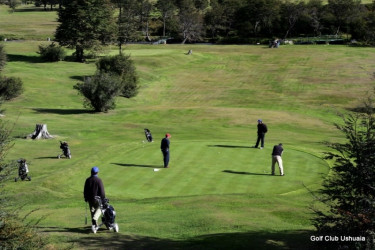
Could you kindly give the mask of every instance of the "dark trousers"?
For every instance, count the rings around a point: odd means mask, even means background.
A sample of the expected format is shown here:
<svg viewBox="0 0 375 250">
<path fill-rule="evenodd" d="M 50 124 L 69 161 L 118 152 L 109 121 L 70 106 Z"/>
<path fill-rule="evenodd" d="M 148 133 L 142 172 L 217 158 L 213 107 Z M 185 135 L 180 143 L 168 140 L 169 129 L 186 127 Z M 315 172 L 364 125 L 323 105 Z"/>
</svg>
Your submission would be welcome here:
<svg viewBox="0 0 375 250">
<path fill-rule="evenodd" d="M 258 147 L 259 146 L 259 142 L 261 142 L 261 147 L 264 147 L 264 143 L 265 133 L 258 133 L 258 135 L 255 147 Z"/>
<path fill-rule="evenodd" d="M 162 150 L 163 155 L 164 167 L 168 167 L 170 155 L 169 152 L 169 150 Z"/>
</svg>

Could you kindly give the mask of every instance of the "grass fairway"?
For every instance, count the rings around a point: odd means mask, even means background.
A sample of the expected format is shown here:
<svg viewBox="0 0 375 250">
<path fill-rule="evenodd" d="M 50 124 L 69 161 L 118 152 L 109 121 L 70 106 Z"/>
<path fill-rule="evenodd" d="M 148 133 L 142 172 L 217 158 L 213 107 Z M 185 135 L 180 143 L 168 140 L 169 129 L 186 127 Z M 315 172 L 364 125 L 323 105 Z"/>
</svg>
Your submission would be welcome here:
<svg viewBox="0 0 375 250">
<path fill-rule="evenodd" d="M 15 145 L 7 155 L 8 159 L 27 158 L 30 162 L 31 182 L 8 182 L 5 187 L 17 207 L 26 204 L 20 210 L 22 215 L 34 210 L 26 219 L 31 223 L 37 223 L 37 227 L 51 237 L 51 244 L 78 249 L 116 248 L 121 249 L 306 249 L 311 246 L 310 238 L 312 227 L 310 206 L 313 200 L 306 187 L 316 191 L 329 170 L 328 164 L 320 158 L 325 148 L 321 142 L 342 139 L 331 123 L 337 121 L 336 111 L 355 106 L 374 87 L 373 70 L 375 51 L 370 48 L 352 48 L 341 46 L 282 46 L 279 50 L 255 46 L 242 46 L 168 45 L 164 46 L 132 45 L 125 48 L 136 64 L 141 86 L 138 96 L 130 100 L 118 98 L 116 109 L 107 113 L 93 113 L 82 108 L 82 98 L 71 88 L 85 76 L 93 74 L 95 70 L 94 62 L 82 64 L 70 62 L 44 63 L 40 61 L 36 52 L 40 42 L 4 42 L 10 60 L 4 71 L 4 75 L 21 77 L 25 86 L 24 95 L 2 105 L 6 119 L 14 123 Z M 95 236 L 84 224 L 85 206 L 82 195 L 84 181 L 93 165 L 98 165 L 109 198 L 117 213 L 120 230 L 118 234 L 101 229 Z M 284 144 L 285 177 L 270 176 L 271 152 L 272 146 L 280 142 Z M 171 169 L 162 169 L 162 156 L 158 146 L 165 132 L 171 133 Z M 33 132 L 36 123 L 46 123 L 54 139 L 42 141 L 25 140 L 21 137 Z M 256 141 L 256 122 L 260 117 L 269 127 L 264 150 L 251 148 Z M 73 158 L 69 160 L 55 158 L 60 153 L 58 140 L 68 140 Z M 144 143 L 143 128 L 149 128 L 156 142 Z M 184 55 L 190 49 L 194 50 L 191 56 Z M 115 47 L 108 50 L 113 54 L 117 53 Z"/>
</svg>

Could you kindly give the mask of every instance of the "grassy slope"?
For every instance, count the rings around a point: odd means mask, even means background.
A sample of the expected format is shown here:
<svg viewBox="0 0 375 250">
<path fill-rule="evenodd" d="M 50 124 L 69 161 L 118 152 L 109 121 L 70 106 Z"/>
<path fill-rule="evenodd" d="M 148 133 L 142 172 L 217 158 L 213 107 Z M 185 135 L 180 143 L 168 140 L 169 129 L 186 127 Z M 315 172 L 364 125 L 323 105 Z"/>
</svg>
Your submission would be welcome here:
<svg viewBox="0 0 375 250">
<path fill-rule="evenodd" d="M 32 182 L 10 183 L 6 187 L 18 205 L 28 203 L 21 213 L 36 209 L 28 218 L 33 221 L 43 218 L 38 225 L 52 236 L 52 241 L 61 246 L 92 248 L 111 246 L 134 248 L 165 248 L 246 248 L 250 245 L 259 248 L 303 248 L 309 245 L 310 212 L 308 208 L 313 200 L 303 186 L 318 189 L 322 176 L 328 172 L 328 166 L 318 158 L 325 149 L 320 142 L 324 140 L 338 140 L 340 136 L 332 125 L 336 110 L 353 106 L 374 84 L 371 74 L 374 55 L 374 49 L 321 46 L 290 46 L 274 50 L 251 46 L 194 46 L 191 57 L 183 54 L 192 47 L 175 45 L 159 46 L 128 46 L 127 51 L 136 63 L 140 78 L 141 87 L 139 95 L 132 100 L 119 99 L 117 109 L 105 114 L 94 114 L 83 109 L 81 99 L 71 87 L 83 77 L 96 71 L 93 63 L 81 64 L 66 62 L 42 64 L 36 53 L 39 42 L 19 43 L 4 43 L 10 59 L 4 74 L 21 77 L 25 85 L 25 93 L 20 97 L 3 105 L 7 119 L 16 122 L 14 133 L 18 137 L 31 133 L 36 123 L 46 123 L 51 134 L 56 135 L 56 139 L 45 141 L 17 140 L 7 158 L 12 159 L 23 157 L 29 159 Z M 115 235 L 104 231 L 94 236 L 83 225 L 85 208 L 82 199 L 83 183 L 92 165 L 98 165 L 109 197 L 117 211 L 121 234 Z M 271 146 L 281 141 L 285 144 L 285 177 L 270 177 L 269 172 Z M 155 172 L 152 170 L 161 166 L 161 155 L 158 148 L 160 140 L 165 132 L 172 133 L 172 169 Z M 266 147 L 263 151 L 249 148 L 256 139 L 256 121 L 261 117 L 271 129 L 266 137 Z M 59 139 L 68 140 L 73 154 L 73 160 L 56 160 Z M 143 127 L 151 129 L 156 142 L 144 145 Z"/>
</svg>

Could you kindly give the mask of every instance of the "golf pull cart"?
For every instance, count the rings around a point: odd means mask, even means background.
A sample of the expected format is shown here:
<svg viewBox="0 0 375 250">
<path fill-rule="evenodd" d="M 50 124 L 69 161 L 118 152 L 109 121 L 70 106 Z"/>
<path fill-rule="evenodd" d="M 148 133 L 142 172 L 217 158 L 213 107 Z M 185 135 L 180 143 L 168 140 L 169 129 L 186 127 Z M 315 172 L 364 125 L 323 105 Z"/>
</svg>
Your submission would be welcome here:
<svg viewBox="0 0 375 250">
<path fill-rule="evenodd" d="M 18 175 L 19 176 L 15 178 L 15 182 L 17 182 L 20 178 L 22 181 L 27 180 L 31 181 L 31 177 L 29 176 L 28 175 L 29 169 L 28 171 L 28 166 L 26 162 L 26 159 L 22 159 L 22 158 L 17 161 L 19 164 Z"/>
<path fill-rule="evenodd" d="M 59 160 L 63 154 L 66 158 L 71 159 L 71 153 L 67 142 L 63 141 L 65 142 L 60 141 L 60 149 L 62 149 L 62 154 L 59 154 L 57 157 Z"/>
<path fill-rule="evenodd" d="M 103 199 L 100 205 L 101 210 L 102 214 L 102 224 L 99 225 L 99 229 L 102 225 L 105 225 L 108 230 L 112 230 L 115 232 L 119 232 L 119 227 L 117 223 L 115 221 L 116 213 L 113 207 L 109 203 L 109 199 L 105 198 L 106 199 Z"/>
</svg>

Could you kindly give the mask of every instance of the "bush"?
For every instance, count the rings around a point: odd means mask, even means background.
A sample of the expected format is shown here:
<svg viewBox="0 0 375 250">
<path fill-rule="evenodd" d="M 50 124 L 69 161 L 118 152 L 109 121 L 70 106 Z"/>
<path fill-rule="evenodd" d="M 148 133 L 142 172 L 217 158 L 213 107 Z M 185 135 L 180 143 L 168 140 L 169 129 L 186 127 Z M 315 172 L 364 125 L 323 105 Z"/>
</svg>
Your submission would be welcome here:
<svg viewBox="0 0 375 250">
<path fill-rule="evenodd" d="M 12 200 L 7 195 L 3 188 L 4 183 L 8 182 L 11 177 L 15 175 L 15 169 L 14 164 L 7 163 L 3 160 L 6 154 L 13 145 L 11 136 L 12 126 L 0 119 L 0 205 L 0 249 L 44 249 L 47 244 L 47 240 L 40 235 L 31 227 L 29 225 L 25 225 L 19 216 L 17 210 L 12 203 Z"/>
<path fill-rule="evenodd" d="M 21 79 L 16 77 L 10 77 L 0 76 L 0 99 L 9 100 L 10 100 L 22 94 L 23 90 L 23 83 Z"/>
<path fill-rule="evenodd" d="M 121 95 L 127 98 L 135 97 L 138 92 L 138 78 L 136 73 L 136 69 L 132 60 L 131 60 L 129 55 L 124 55 L 120 54 L 115 56 L 108 56 L 100 59 L 96 64 L 98 71 L 102 73 L 112 73 L 119 76 L 121 80 Z"/>
<path fill-rule="evenodd" d="M 74 89 L 77 89 L 85 98 L 84 106 L 93 109 L 98 112 L 106 112 L 111 109 L 115 109 L 115 97 L 118 96 L 121 89 L 121 82 L 120 78 L 116 75 L 109 73 L 99 73 L 93 76 L 85 78 L 84 83 L 79 83 L 74 86 Z"/>
<path fill-rule="evenodd" d="M 53 62 L 64 60 L 66 53 L 64 49 L 60 46 L 56 45 L 53 41 L 51 44 L 47 45 L 39 45 L 39 52 L 38 52 L 44 60 L 48 61 Z"/>
<path fill-rule="evenodd" d="M 4 47 L 1 43 L 0 45 L 0 72 L 1 72 L 3 68 L 4 68 L 7 61 L 7 57 L 5 52 Z"/>
</svg>

